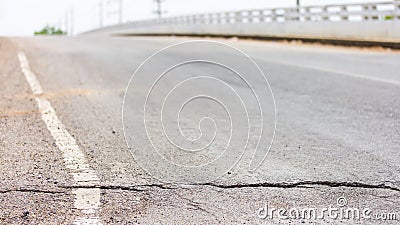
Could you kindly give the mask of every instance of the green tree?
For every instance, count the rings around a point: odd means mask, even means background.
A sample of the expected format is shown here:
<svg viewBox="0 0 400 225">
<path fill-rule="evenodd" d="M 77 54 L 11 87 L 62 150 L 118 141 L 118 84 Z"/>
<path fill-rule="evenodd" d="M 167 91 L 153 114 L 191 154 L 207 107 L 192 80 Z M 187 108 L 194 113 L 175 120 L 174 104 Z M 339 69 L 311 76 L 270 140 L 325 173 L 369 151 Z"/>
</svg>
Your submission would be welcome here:
<svg viewBox="0 0 400 225">
<path fill-rule="evenodd" d="M 35 35 L 65 35 L 68 34 L 60 29 L 56 29 L 56 28 L 52 26 L 47 25 L 39 31 L 35 31 L 34 34 Z"/>
</svg>

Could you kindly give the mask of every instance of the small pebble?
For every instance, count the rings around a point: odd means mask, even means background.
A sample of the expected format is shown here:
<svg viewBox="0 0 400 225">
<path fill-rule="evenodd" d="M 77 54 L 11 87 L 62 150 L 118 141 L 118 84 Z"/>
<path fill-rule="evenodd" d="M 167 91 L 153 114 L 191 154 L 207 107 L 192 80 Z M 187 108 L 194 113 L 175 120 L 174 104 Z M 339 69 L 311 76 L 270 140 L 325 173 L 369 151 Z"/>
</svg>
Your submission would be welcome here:
<svg viewBox="0 0 400 225">
<path fill-rule="evenodd" d="M 25 210 L 27 211 L 24 211 L 22 217 L 27 217 L 29 215 L 29 211 Z"/>
</svg>

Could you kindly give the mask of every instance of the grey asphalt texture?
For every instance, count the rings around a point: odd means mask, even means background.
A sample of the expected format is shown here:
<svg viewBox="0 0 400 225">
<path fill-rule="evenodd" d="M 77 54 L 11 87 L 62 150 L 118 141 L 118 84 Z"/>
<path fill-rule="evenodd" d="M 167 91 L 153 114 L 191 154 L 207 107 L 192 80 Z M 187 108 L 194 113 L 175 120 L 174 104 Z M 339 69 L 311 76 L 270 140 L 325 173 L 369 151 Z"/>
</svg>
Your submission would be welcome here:
<svg viewBox="0 0 400 225">
<path fill-rule="evenodd" d="M 47 37 L 1 38 L 0 43 L 0 224 L 70 224 L 80 212 L 74 208 L 71 190 L 72 179 L 65 170 L 62 157 L 40 116 L 32 93 L 19 67 L 17 52 L 23 50 L 44 90 L 43 96 L 51 102 L 63 124 L 75 139 L 100 179 L 101 187 L 101 208 L 97 215 L 104 224 L 216 224 L 266 224 L 281 223 L 286 224 L 313 223 L 336 224 L 399 224 L 400 216 L 400 53 L 383 49 L 368 49 L 337 47 L 294 43 L 281 43 L 227 39 L 219 40 L 241 49 L 252 57 L 266 74 L 276 100 L 276 136 L 267 158 L 255 172 L 248 172 L 246 163 L 242 162 L 221 178 L 208 184 L 188 185 L 169 185 L 156 180 L 136 163 L 125 142 L 121 120 L 122 102 L 126 86 L 133 72 L 148 56 L 165 47 L 191 38 L 161 37 L 119 37 L 86 35 L 75 37 Z M 300 208 L 336 206 L 336 199 L 342 196 L 346 198 L 350 207 L 368 208 L 377 213 L 388 212 L 397 214 L 396 221 L 318 219 L 261 219 L 257 217 L 257 210 L 267 204 L 272 207 Z"/>
</svg>

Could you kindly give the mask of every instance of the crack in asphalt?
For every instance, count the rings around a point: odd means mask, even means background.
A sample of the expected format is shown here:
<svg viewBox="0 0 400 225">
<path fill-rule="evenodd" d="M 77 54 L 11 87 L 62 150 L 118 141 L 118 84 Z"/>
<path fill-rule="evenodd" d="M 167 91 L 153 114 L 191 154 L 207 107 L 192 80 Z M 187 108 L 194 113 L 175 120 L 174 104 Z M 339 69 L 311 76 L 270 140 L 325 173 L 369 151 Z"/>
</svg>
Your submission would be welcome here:
<svg viewBox="0 0 400 225">
<path fill-rule="evenodd" d="M 116 185 L 79 185 L 65 186 L 61 186 L 59 187 L 68 189 L 93 188 L 98 188 L 104 190 L 121 190 L 134 191 L 143 192 L 147 190 L 143 188 L 152 188 L 167 189 L 165 190 L 172 189 L 177 189 L 177 187 L 170 186 L 162 184 L 146 184 L 144 185 L 134 185 L 130 186 Z"/>
<path fill-rule="evenodd" d="M 162 189 L 176 189 L 190 187 L 195 187 L 208 186 L 218 188 L 227 189 L 250 188 L 274 187 L 279 188 L 314 188 L 312 186 L 344 187 L 358 188 L 379 189 L 384 189 L 396 191 L 400 191 L 400 188 L 389 185 L 384 183 L 376 184 L 370 184 L 358 182 L 347 182 L 325 181 L 300 181 L 298 182 L 288 183 L 284 182 L 272 183 L 264 182 L 266 183 L 250 183 L 228 184 L 218 184 L 214 183 L 196 184 L 181 185 L 165 184 L 149 184 L 130 186 L 110 185 L 88 186 L 70 186 L 70 188 L 88 188 L 113 189 L 127 190 L 138 191 L 146 191 L 142 188 L 154 188 L 154 187 Z"/>
<path fill-rule="evenodd" d="M 187 205 L 192 206 L 195 210 L 199 210 L 212 216 L 219 222 L 217 223 L 221 223 L 223 222 L 218 219 L 220 217 L 216 215 L 216 214 L 211 211 L 208 210 L 204 207 L 202 207 L 203 204 L 199 202 L 197 202 L 191 199 L 187 198 L 183 196 L 178 193 L 177 192 L 176 196 L 186 201 L 187 201 Z"/>
<path fill-rule="evenodd" d="M 64 191 L 48 190 L 44 189 L 30 188 L 16 188 L 18 189 L 1 190 L 0 189 L 0 194 L 4 194 L 14 192 L 20 192 L 33 193 L 37 193 L 54 194 L 63 194 L 68 192 Z"/>
<path fill-rule="evenodd" d="M 287 183 L 283 182 L 277 183 L 264 183 L 220 184 L 213 183 L 197 184 L 184 185 L 162 184 L 148 184 L 128 186 L 118 185 L 82 185 L 60 186 L 55 187 L 69 190 L 72 189 L 81 189 L 98 188 L 102 190 L 117 190 L 130 191 L 143 192 L 148 191 L 149 188 L 157 188 L 165 190 L 174 190 L 184 188 L 203 187 L 207 186 L 216 188 L 227 189 L 252 188 L 314 188 L 314 186 L 342 187 L 356 188 L 379 189 L 383 189 L 395 191 L 399 192 L 400 188 L 388 185 L 384 183 L 378 184 L 370 184 L 358 182 L 346 182 L 324 181 L 298 181 L 300 182 Z M 26 192 L 49 193 L 49 194 L 66 193 L 66 190 L 61 191 L 33 188 L 15 188 L 17 189 L 0 190 L 0 194 L 12 192 Z"/>
<path fill-rule="evenodd" d="M 400 191 L 400 188 L 391 186 L 384 183 L 378 184 L 370 184 L 358 182 L 346 182 L 326 181 L 298 181 L 300 182 L 287 183 L 283 182 L 279 183 L 260 183 L 240 184 L 236 184 L 228 185 L 209 183 L 204 185 L 206 185 L 214 187 L 226 189 L 239 188 L 248 188 L 267 187 L 288 188 L 305 188 L 311 186 L 318 186 L 341 187 L 348 187 L 359 188 L 382 189 L 386 189 L 396 191 Z"/>
</svg>

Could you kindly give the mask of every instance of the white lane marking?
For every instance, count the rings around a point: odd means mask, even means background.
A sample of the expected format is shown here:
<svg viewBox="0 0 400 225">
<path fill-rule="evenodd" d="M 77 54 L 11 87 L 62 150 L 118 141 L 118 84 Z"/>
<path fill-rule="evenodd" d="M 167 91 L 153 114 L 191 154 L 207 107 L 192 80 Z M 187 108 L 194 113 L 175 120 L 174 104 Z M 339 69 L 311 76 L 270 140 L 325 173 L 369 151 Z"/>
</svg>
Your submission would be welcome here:
<svg viewBox="0 0 400 225">
<path fill-rule="evenodd" d="M 54 139 L 58 149 L 62 152 L 66 168 L 68 169 L 74 180 L 74 185 L 80 186 L 89 185 L 94 186 L 99 185 L 99 179 L 94 170 L 91 169 L 84 154 L 81 150 L 72 136 L 67 130 L 63 124 L 59 119 L 54 109 L 49 101 L 39 96 L 44 93 L 42 88 L 34 73 L 30 69 L 28 61 L 24 53 L 19 51 L 18 56 L 20 63 L 21 69 L 32 90 L 36 95 L 35 99 L 37 103 L 42 119 L 45 123 L 49 131 Z M 75 196 L 74 207 L 85 214 L 95 214 L 100 207 L 100 188 L 78 188 L 71 191 Z M 88 217 L 82 218 L 77 218 L 74 222 L 74 224 L 101 224 L 98 217 L 88 215 Z"/>
<path fill-rule="evenodd" d="M 35 75 L 30 69 L 28 61 L 24 53 L 20 52 L 19 51 L 18 56 L 21 68 L 22 71 L 25 76 L 25 77 L 29 84 L 33 93 L 38 95 L 43 93 L 43 92 L 42 88 Z"/>
<path fill-rule="evenodd" d="M 332 73 L 344 76 L 354 77 L 356 78 L 374 81 L 400 86 L 400 81 L 393 80 L 382 78 L 370 76 L 362 74 L 360 74 L 349 72 L 341 71 L 330 69 L 323 68 L 318 66 L 300 65 L 292 63 L 278 61 L 272 60 L 268 60 L 268 62 L 272 62 L 272 63 L 284 65 L 291 66 L 308 69 L 318 70 L 320 71 Z"/>
<path fill-rule="evenodd" d="M 93 217 L 89 217 L 84 219 L 81 218 L 77 218 L 74 222 L 74 224 L 91 225 L 97 225 L 99 224 L 98 219 L 99 218 Z"/>
<path fill-rule="evenodd" d="M 73 192 L 76 196 L 80 196 L 80 198 L 77 198 L 74 203 L 74 206 L 83 210 L 84 213 L 89 214 L 95 213 L 98 208 L 99 210 L 100 204 L 101 203 L 97 200 L 100 198 L 100 189 L 98 188 L 84 188 L 86 189 L 80 188 L 82 189 L 77 189 L 73 190 Z"/>
</svg>

